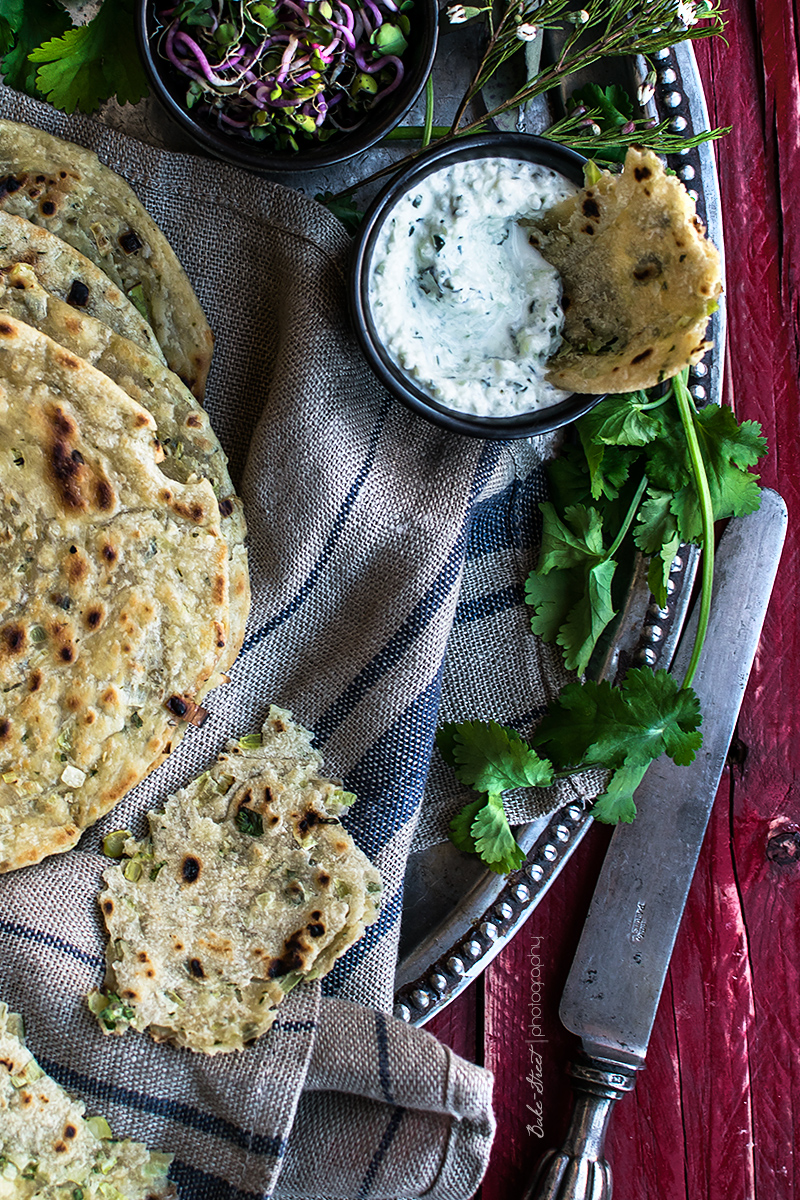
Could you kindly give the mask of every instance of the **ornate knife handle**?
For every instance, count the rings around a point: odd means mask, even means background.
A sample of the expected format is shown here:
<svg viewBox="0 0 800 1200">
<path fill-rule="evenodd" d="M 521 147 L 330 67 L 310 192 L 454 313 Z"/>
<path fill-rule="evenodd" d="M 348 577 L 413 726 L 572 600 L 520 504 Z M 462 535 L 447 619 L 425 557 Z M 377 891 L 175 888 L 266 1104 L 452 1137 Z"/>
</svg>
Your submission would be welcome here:
<svg viewBox="0 0 800 1200">
<path fill-rule="evenodd" d="M 611 1200 L 612 1192 L 611 1170 L 603 1155 L 606 1132 L 614 1102 L 635 1086 L 637 1068 L 586 1056 L 582 1056 L 568 1067 L 568 1072 L 572 1078 L 575 1101 L 570 1127 L 561 1151 L 548 1151 L 537 1165 L 531 1182 L 523 1196 L 523 1200 Z"/>
</svg>

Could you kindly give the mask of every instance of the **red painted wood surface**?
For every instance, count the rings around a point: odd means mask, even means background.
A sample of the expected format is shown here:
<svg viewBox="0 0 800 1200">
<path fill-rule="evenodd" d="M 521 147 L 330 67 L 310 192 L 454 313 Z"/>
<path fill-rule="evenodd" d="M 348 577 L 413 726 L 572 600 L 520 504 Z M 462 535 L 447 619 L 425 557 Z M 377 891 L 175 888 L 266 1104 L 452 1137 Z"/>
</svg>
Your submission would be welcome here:
<svg viewBox="0 0 800 1200">
<path fill-rule="evenodd" d="M 738 728 L 737 765 L 727 770 L 714 809 L 655 1025 L 647 1060 L 634 1092 L 616 1106 L 607 1143 L 616 1200 L 785 1200 L 800 1196 L 800 1121 L 800 620 L 797 609 L 800 497 L 800 386 L 797 378 L 800 341 L 800 3 L 796 0 L 728 0 L 727 42 L 697 43 L 712 124 L 733 126 L 733 133 L 717 148 L 726 242 L 729 333 L 726 397 L 740 417 L 760 420 L 771 446 L 762 481 L 780 490 L 790 509 L 790 533 Z M 481 1200 L 505 1200 L 519 1194 L 530 1165 L 543 1149 L 561 1143 L 571 1099 L 563 1067 L 577 1043 L 558 1023 L 557 1007 L 608 836 L 594 828 L 526 926 L 476 986 L 429 1027 L 464 1054 L 484 1061 L 496 1074 L 497 1137 Z M 541 1131 L 537 1130 L 536 1102 L 542 1098 Z M 531 1007 L 541 998 L 541 1018 Z"/>
</svg>

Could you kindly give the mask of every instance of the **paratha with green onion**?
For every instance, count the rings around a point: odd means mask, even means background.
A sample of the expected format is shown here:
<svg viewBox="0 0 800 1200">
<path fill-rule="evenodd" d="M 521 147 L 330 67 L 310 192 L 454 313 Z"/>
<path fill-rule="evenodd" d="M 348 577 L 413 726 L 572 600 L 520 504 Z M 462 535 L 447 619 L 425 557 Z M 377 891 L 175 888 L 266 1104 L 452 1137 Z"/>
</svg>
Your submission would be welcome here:
<svg viewBox="0 0 800 1200">
<path fill-rule="evenodd" d="M 25 1042 L 22 1018 L 0 1001 L 0 1196 L 5 1200 L 41 1200 L 60 1197 L 64 1200 L 171 1200 L 176 1194 L 166 1175 L 173 1156 L 151 1151 L 135 1141 L 114 1139 L 107 1121 L 101 1116 L 86 1116 L 84 1102 L 71 1097 L 41 1069 Z"/>
<path fill-rule="evenodd" d="M 101 269 L 63 240 L 22 218 L 0 210 L 0 270 L 6 270 L 18 263 L 29 264 L 42 286 L 68 303 L 76 310 L 93 316 L 163 361 L 164 357 L 152 328 L 136 307 Z"/>
<path fill-rule="evenodd" d="M 213 350 L 213 338 L 201 306 L 174 251 L 128 183 L 101 162 L 93 152 L 23 124 L 0 119 L 0 210 L 26 219 L 64 240 L 103 270 L 119 288 L 143 310 L 171 368 L 201 400 Z"/>
<path fill-rule="evenodd" d="M 159 468 L 170 478 L 186 484 L 195 476 L 210 481 L 219 502 L 222 532 L 230 550 L 230 633 L 228 651 L 219 665 L 220 672 L 230 668 L 242 644 L 250 601 L 244 510 L 230 479 L 226 457 L 204 409 L 180 379 L 155 357 L 92 316 L 80 311 L 43 289 L 30 265 L 17 263 L 7 271 L 0 271 L 0 309 L 36 328 L 109 377 L 155 418 L 158 441 L 165 454 Z"/>
<path fill-rule="evenodd" d="M 380 876 L 343 827 L 338 817 L 355 798 L 319 774 L 322 759 L 311 746 L 310 734 L 292 721 L 289 713 L 272 706 L 261 733 L 230 743 L 211 768 L 167 800 L 162 812 L 149 813 L 150 837 L 138 843 L 123 830 L 106 838 L 106 851 L 124 856 L 104 873 L 105 887 L 98 897 L 109 935 L 104 991 L 91 994 L 89 1004 L 106 1033 L 148 1029 L 153 1037 L 211 1055 L 243 1048 L 271 1027 L 283 996 L 300 981 L 323 976 L 377 917 L 381 893 Z"/>
<path fill-rule="evenodd" d="M 228 547 L 222 535 L 218 504 L 208 480 L 179 483 L 163 476 L 154 418 L 103 374 L 43 334 L 5 314 L 0 314 L 0 787 L 0 872 L 26 865 L 74 845 L 83 830 L 112 808 L 169 750 L 207 690 L 218 680 L 218 665 L 228 647 L 230 619 Z"/>
<path fill-rule="evenodd" d="M 697 215 L 694 202 L 676 176 L 667 175 L 659 158 L 651 151 L 630 147 L 620 176 L 604 171 L 598 181 L 549 209 L 533 226 L 529 240 L 561 274 L 564 313 L 563 345 L 548 363 L 547 380 L 556 387 L 579 393 L 620 393 L 651 387 L 699 360 L 710 346 L 704 334 L 722 288 L 720 258 Z"/>
</svg>

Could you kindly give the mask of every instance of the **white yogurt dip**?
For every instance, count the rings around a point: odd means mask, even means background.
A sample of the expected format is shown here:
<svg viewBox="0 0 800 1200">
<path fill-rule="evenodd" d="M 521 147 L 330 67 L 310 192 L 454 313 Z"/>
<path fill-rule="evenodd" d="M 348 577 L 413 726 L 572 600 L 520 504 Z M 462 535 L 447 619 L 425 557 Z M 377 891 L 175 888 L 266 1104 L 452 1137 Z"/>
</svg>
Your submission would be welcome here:
<svg viewBox="0 0 800 1200">
<path fill-rule="evenodd" d="M 380 233 L 371 260 L 369 304 L 377 334 L 393 362 L 429 396 L 455 411 L 495 417 L 511 416 L 549 406 L 567 396 L 544 379 L 546 361 L 560 346 L 563 317 L 559 275 L 530 244 L 519 219 L 533 217 L 579 189 L 556 172 L 529 162 L 501 158 L 466 161 L 438 170 L 417 184 L 394 206 Z"/>
</svg>

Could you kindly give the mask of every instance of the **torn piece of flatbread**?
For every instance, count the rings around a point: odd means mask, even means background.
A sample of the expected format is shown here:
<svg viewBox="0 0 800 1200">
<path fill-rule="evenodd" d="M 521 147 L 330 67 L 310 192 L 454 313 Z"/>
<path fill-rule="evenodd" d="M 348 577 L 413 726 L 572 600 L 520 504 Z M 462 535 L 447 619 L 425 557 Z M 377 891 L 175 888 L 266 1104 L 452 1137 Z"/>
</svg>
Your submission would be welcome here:
<svg viewBox="0 0 800 1200">
<path fill-rule="evenodd" d="M 699 360 L 711 344 L 705 340 L 706 325 L 722 288 L 719 252 L 707 238 L 690 196 L 677 177 L 667 175 L 659 158 L 651 151 L 629 148 L 621 176 L 604 171 L 598 181 L 551 208 L 531 230 L 530 241 L 561 274 L 565 315 L 562 346 L 550 361 L 547 378 L 554 386 L 581 394 L 621 393 L 651 387 Z"/>
<path fill-rule="evenodd" d="M 177 1193 L 166 1177 L 173 1156 L 155 1152 L 134 1141 L 114 1139 L 107 1121 L 99 1116 L 86 1116 L 84 1102 L 70 1097 L 54 1080 L 44 1073 L 25 1043 L 22 1019 L 0 1001 L 0 1196 L 5 1200 L 28 1200 L 50 1197 L 66 1200 L 172 1200 Z"/>
<path fill-rule="evenodd" d="M 140 843 L 121 833 L 122 845 L 112 846 L 115 834 L 106 839 L 106 849 L 124 853 L 121 863 L 106 870 L 99 902 L 110 936 L 104 991 L 91 994 L 88 1002 L 105 1032 L 123 1033 L 129 1026 L 207 1055 L 240 1049 L 270 1028 L 283 996 L 301 980 L 322 977 L 377 917 L 382 887 L 378 873 L 338 820 L 354 796 L 320 775 L 321 757 L 311 748 L 310 733 L 293 723 L 289 713 L 272 706 L 261 733 L 230 743 L 210 769 L 167 800 L 163 811 L 149 814 L 150 836 Z"/>
</svg>

